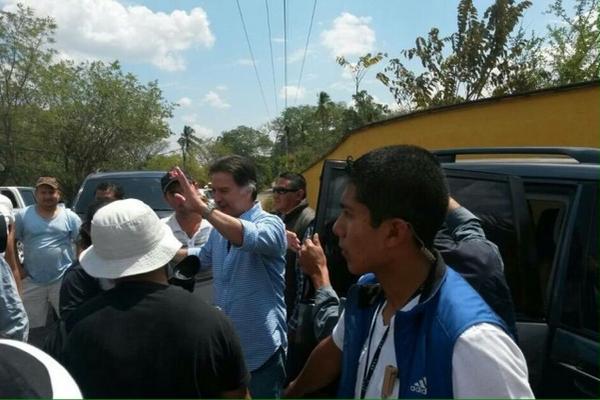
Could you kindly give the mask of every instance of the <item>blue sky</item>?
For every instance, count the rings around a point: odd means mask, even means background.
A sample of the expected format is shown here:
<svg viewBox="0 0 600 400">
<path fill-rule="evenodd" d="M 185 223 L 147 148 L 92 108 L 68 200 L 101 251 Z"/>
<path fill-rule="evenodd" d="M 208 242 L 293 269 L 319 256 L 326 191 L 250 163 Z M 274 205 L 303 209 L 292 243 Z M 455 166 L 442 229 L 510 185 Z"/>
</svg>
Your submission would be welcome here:
<svg viewBox="0 0 600 400">
<path fill-rule="evenodd" d="M 54 16 L 58 26 L 56 46 L 61 56 L 78 60 L 100 59 L 107 61 L 118 59 L 125 71 L 134 73 L 143 82 L 157 80 L 167 100 L 179 103 L 169 124 L 177 135 L 186 124 L 192 126 L 199 136 L 217 136 L 223 131 L 243 125 L 259 128 L 276 116 L 284 106 L 283 89 L 284 83 L 283 0 L 267 0 L 272 34 L 269 38 L 265 0 L 239 0 L 264 92 L 265 102 L 261 96 L 235 0 L 169 0 L 20 0 L 41 14 Z M 318 91 L 327 91 L 334 101 L 350 102 L 353 87 L 348 75 L 335 61 L 335 55 L 344 55 L 351 61 L 369 51 L 381 51 L 397 57 L 402 49 L 412 46 L 416 37 L 426 35 L 431 27 L 439 27 L 442 37 L 456 30 L 457 0 L 318 0 L 301 82 L 298 87 L 301 66 L 314 0 L 288 0 L 288 105 L 315 104 Z M 542 34 L 552 17 L 543 13 L 552 0 L 534 0 L 522 21 L 524 29 Z M 375 70 L 368 74 L 361 86 L 382 103 L 393 104 L 392 98 L 383 85 L 374 79 Z M 475 4 L 481 14 L 493 1 L 476 0 Z M 12 9 L 17 0 L 0 0 L 3 9 Z M 272 71 L 269 42 L 273 49 L 274 75 Z"/>
</svg>

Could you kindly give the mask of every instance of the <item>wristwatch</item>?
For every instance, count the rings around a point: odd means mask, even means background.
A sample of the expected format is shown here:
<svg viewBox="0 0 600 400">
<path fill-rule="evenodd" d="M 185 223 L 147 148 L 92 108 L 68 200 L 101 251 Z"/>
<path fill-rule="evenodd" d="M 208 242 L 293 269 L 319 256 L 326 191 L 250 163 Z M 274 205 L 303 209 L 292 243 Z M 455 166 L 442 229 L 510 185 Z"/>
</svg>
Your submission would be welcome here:
<svg viewBox="0 0 600 400">
<path fill-rule="evenodd" d="M 206 219 L 208 219 L 208 218 L 213 211 L 217 208 L 216 204 L 212 201 L 208 201 L 207 204 L 206 208 L 202 213 L 202 217 Z"/>
</svg>

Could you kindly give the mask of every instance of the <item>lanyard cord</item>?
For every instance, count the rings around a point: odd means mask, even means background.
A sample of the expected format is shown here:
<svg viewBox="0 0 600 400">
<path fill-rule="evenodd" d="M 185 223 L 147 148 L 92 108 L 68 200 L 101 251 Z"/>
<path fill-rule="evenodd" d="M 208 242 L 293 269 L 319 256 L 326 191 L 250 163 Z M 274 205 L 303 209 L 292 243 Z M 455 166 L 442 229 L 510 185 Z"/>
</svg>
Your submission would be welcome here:
<svg viewBox="0 0 600 400">
<path fill-rule="evenodd" d="M 369 363 L 371 342 L 374 330 L 379 313 L 382 308 L 381 304 L 377 309 L 372 323 L 370 328 L 366 359 L 365 360 L 365 368 L 363 374 L 363 378 L 361 388 L 361 394 L 360 398 L 364 399 L 369 384 L 379 359 L 382 348 L 385 342 L 388 335 L 390 329 L 391 321 L 388 325 L 380 341 L 374 354 L 370 364 Z"/>
</svg>

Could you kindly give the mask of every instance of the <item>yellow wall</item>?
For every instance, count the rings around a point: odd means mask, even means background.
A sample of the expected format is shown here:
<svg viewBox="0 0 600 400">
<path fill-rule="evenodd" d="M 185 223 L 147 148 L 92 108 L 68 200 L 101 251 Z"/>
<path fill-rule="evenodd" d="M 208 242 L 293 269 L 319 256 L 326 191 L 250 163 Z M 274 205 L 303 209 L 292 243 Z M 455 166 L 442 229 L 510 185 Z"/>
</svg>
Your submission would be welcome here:
<svg viewBox="0 0 600 400">
<path fill-rule="evenodd" d="M 600 83 L 596 82 L 584 86 L 570 87 L 541 91 L 524 95 L 499 98 L 410 114 L 362 128 L 351 133 L 323 159 L 344 159 L 351 154 L 355 158 L 372 149 L 393 144 L 415 144 L 431 150 L 462 147 L 542 146 L 569 146 L 600 147 Z M 323 158 L 303 172 L 307 181 L 308 199 L 312 207 L 316 206 Z"/>
</svg>

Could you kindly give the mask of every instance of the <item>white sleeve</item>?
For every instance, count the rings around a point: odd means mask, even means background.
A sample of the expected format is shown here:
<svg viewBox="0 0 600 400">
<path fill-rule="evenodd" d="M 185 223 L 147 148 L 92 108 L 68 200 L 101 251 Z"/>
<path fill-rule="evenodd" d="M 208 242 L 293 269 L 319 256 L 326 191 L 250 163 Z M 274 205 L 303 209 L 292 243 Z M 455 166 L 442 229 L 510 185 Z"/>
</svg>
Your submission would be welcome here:
<svg viewBox="0 0 600 400">
<path fill-rule="evenodd" d="M 344 324 L 345 318 L 345 313 L 343 310 L 341 314 L 339 317 L 338 321 L 333 330 L 331 336 L 334 343 L 341 351 L 343 349 L 345 322 Z"/>
<path fill-rule="evenodd" d="M 457 340 L 453 351 L 452 364 L 452 372 L 453 392 L 455 398 L 535 398 L 528 382 L 528 371 L 525 359 L 520 349 L 508 335 L 498 327 L 492 324 L 482 323 L 467 329 Z"/>
</svg>

